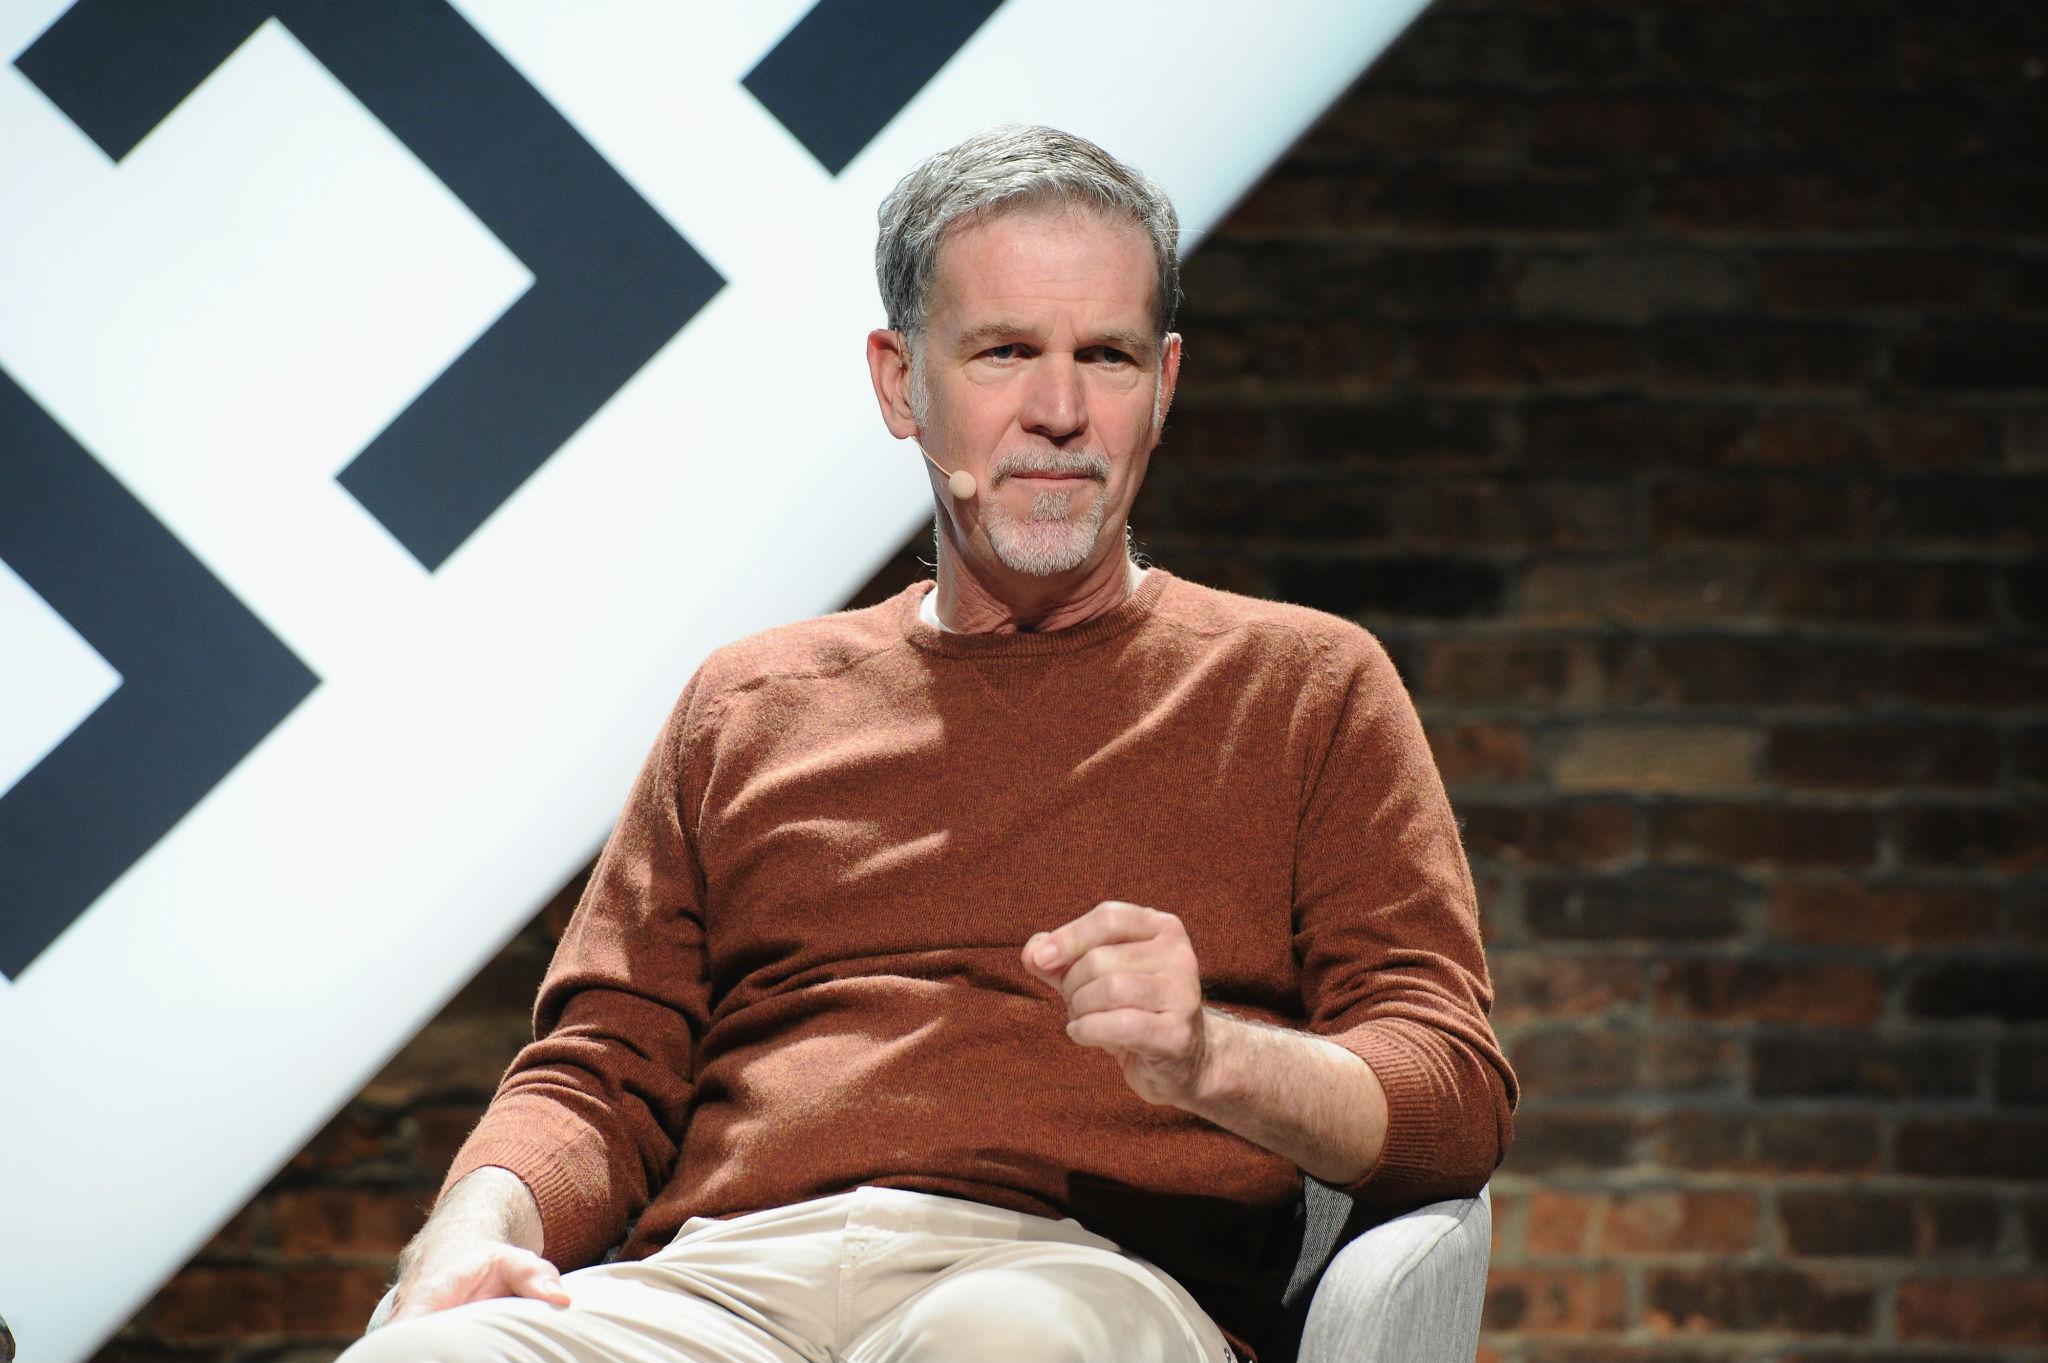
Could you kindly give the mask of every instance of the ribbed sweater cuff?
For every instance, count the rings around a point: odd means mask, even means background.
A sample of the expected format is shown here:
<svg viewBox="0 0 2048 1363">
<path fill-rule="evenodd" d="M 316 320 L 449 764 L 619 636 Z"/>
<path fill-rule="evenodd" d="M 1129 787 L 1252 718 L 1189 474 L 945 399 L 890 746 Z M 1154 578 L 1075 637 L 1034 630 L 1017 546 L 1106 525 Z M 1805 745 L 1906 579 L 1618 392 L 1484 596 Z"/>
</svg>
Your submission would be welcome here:
<svg viewBox="0 0 2048 1363">
<path fill-rule="evenodd" d="M 1386 1095 L 1389 1124 L 1379 1158 L 1365 1176 L 1340 1190 L 1381 1204 L 1411 1201 L 1443 1180 L 1439 1096 L 1428 1065 L 1397 1027 L 1381 1027 L 1368 1023 L 1328 1037 L 1360 1057 L 1373 1071 Z"/>
<path fill-rule="evenodd" d="M 539 1208 L 543 1234 L 542 1255 L 563 1271 L 595 1262 L 619 1236 L 624 1224 L 624 1211 L 612 1206 L 611 1183 L 599 1135 L 547 1103 L 524 1104 L 503 1099 L 490 1110 L 459 1151 L 442 1186 L 442 1193 L 476 1168 L 491 1166 L 507 1169 L 525 1184 Z"/>
</svg>

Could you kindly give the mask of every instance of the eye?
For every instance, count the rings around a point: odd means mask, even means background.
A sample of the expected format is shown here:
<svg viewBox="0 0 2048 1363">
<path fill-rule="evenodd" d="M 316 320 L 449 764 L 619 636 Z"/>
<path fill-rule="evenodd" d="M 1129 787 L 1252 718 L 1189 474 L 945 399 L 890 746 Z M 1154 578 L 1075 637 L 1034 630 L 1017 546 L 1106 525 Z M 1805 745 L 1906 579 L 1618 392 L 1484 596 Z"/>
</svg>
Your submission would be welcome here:
<svg viewBox="0 0 2048 1363">
<path fill-rule="evenodd" d="M 1007 362 L 1021 357 L 1022 347 L 1016 343 L 1005 343 L 992 347 L 983 352 L 984 357 L 1001 362 Z"/>
<path fill-rule="evenodd" d="M 1113 366 L 1131 365 L 1137 363 L 1132 355 L 1117 348 L 1105 345 L 1092 348 L 1091 357 L 1097 362 Z"/>
</svg>

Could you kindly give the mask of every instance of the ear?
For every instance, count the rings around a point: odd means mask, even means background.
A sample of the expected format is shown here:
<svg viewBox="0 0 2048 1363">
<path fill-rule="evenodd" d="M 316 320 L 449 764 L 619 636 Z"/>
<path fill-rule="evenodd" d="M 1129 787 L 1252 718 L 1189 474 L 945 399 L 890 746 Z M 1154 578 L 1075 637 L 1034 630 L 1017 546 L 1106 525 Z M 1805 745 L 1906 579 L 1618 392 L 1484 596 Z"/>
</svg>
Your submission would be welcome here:
<svg viewBox="0 0 2048 1363">
<path fill-rule="evenodd" d="M 1155 448 L 1163 434 L 1164 421 L 1176 389 L 1182 353 L 1182 336 L 1178 333 L 1168 333 L 1162 354 L 1160 374 L 1156 392 L 1151 439 L 1151 446 Z"/>
<path fill-rule="evenodd" d="M 867 335 L 866 352 L 871 378 L 883 420 L 892 434 L 899 439 L 913 437 L 919 433 L 910 398 L 911 370 L 907 337 L 902 333 L 889 329 L 875 329 Z"/>
</svg>

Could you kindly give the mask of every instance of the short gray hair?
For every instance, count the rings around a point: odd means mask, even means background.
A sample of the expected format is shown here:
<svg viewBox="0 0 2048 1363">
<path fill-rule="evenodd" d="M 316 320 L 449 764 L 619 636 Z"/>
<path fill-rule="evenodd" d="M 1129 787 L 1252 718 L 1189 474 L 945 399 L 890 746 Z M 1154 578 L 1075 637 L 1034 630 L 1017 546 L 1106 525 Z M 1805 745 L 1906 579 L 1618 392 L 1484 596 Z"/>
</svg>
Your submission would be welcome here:
<svg viewBox="0 0 2048 1363">
<path fill-rule="evenodd" d="M 1157 269 L 1153 312 L 1158 334 L 1170 332 L 1179 301 L 1178 218 L 1170 199 L 1156 183 L 1084 138 L 1042 126 L 1000 125 L 980 132 L 922 162 L 899 182 L 880 205 L 876 261 L 878 283 L 890 328 L 921 338 L 928 319 L 929 293 L 941 245 L 952 230 L 1010 211 L 1052 203 L 1089 208 L 1126 219 L 1145 231 L 1152 244 Z"/>
</svg>

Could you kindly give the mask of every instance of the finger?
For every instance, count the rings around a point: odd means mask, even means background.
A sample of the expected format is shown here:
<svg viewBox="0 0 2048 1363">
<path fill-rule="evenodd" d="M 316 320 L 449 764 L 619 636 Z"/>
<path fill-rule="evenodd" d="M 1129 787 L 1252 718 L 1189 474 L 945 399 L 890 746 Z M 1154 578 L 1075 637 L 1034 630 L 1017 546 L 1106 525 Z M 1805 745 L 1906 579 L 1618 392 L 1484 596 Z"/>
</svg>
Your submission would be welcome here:
<svg viewBox="0 0 2048 1363">
<path fill-rule="evenodd" d="M 1094 947 L 1071 964 L 1054 983 L 1070 1004 L 1075 994 L 1089 984 L 1115 974 L 1166 974 L 1171 968 L 1171 957 L 1160 950 L 1158 943 L 1151 941 L 1130 943 L 1116 943 Z"/>
<path fill-rule="evenodd" d="M 1141 940 L 1157 934 L 1167 922 L 1179 924 L 1172 915 L 1123 901 L 1105 901 L 1065 924 L 1035 938 L 1027 960 L 1043 972 L 1058 972 L 1095 947 L 1112 943 Z"/>
<path fill-rule="evenodd" d="M 532 1256 L 530 1261 L 513 1270 L 512 1285 L 517 1295 L 541 1300 L 558 1307 L 568 1307 L 571 1302 L 562 1279 L 553 1265 L 537 1256 Z"/>
<path fill-rule="evenodd" d="M 1136 971 L 1116 971 L 1087 981 L 1067 995 L 1070 1016 L 1075 1017 L 1127 1008 L 1149 1012 L 1164 1013 L 1191 1006 L 1194 1001 L 1193 993 L 1168 976 L 1156 972 Z"/>
<path fill-rule="evenodd" d="M 1067 1034 L 1076 1044 L 1117 1053 L 1129 1051 L 1148 1058 L 1170 1054 L 1169 1039 L 1173 1030 L 1171 1020 L 1165 1015 L 1140 1009 L 1126 1008 L 1093 1013 L 1071 1019 L 1066 1025 Z"/>
</svg>

